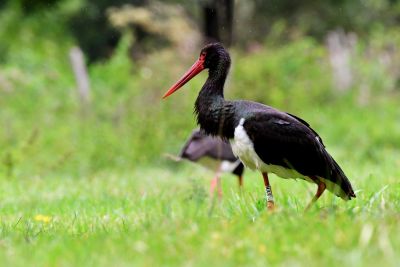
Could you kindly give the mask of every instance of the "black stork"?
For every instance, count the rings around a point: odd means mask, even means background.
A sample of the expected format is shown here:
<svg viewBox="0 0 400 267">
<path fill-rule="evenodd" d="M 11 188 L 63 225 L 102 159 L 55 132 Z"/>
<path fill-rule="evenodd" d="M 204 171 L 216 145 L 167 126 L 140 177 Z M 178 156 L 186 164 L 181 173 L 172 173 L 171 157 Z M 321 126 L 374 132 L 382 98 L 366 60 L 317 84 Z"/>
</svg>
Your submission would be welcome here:
<svg viewBox="0 0 400 267">
<path fill-rule="evenodd" d="M 200 91 L 195 104 L 195 112 L 197 116 L 197 121 L 203 131 L 210 135 L 217 135 L 230 141 L 234 154 L 239 157 L 246 167 L 260 171 L 263 176 L 266 194 L 266 203 L 269 210 L 274 210 L 274 200 L 270 183 L 268 177 L 268 173 L 272 172 L 283 178 L 300 178 L 309 182 L 317 184 L 317 192 L 306 209 L 316 202 L 326 189 L 345 200 L 356 197 L 350 182 L 342 170 L 326 149 L 320 137 L 310 126 L 307 122 L 293 115 L 256 102 L 241 100 L 232 101 L 224 99 L 223 88 L 231 63 L 229 54 L 220 43 L 213 43 L 205 46 L 201 51 L 199 58 L 187 72 L 166 92 L 163 98 L 167 97 L 176 91 L 204 69 L 208 69 L 208 78 Z"/>
<path fill-rule="evenodd" d="M 239 187 L 242 188 L 243 182 L 244 165 L 240 161 L 233 153 L 230 144 L 218 137 L 207 135 L 199 129 L 195 129 L 188 139 L 180 152 L 179 159 L 188 159 L 189 161 L 196 162 L 216 172 L 215 177 L 212 179 L 210 187 L 210 193 L 212 197 L 216 188 L 220 197 L 222 196 L 221 184 L 220 177 L 222 172 L 229 172 L 237 176 Z"/>
</svg>

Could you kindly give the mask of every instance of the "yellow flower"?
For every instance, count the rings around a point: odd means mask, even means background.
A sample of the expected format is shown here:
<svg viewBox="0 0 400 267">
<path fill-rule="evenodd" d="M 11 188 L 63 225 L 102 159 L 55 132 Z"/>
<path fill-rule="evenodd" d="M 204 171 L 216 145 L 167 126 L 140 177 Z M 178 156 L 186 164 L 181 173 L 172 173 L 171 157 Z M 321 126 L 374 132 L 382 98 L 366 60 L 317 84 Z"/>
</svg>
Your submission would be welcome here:
<svg viewBox="0 0 400 267">
<path fill-rule="evenodd" d="M 266 246 L 262 244 L 261 243 L 258 247 L 258 251 L 261 253 L 265 253 L 266 251 Z"/>
<path fill-rule="evenodd" d="M 44 215 L 40 214 L 39 214 L 35 216 L 34 219 L 36 221 L 44 223 L 48 223 L 50 222 L 52 218 L 49 216 Z"/>
</svg>

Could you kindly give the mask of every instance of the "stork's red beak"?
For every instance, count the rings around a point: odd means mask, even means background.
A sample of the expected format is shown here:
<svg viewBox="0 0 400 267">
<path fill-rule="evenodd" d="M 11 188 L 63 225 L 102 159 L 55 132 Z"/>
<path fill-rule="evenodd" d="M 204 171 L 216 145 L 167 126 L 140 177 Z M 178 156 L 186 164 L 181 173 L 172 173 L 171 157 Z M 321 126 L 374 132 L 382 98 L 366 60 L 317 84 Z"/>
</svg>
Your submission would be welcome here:
<svg viewBox="0 0 400 267">
<path fill-rule="evenodd" d="M 201 55 L 199 58 L 191 67 L 175 84 L 164 94 L 163 99 L 164 99 L 176 91 L 180 88 L 205 68 L 204 66 L 205 56 Z"/>
</svg>

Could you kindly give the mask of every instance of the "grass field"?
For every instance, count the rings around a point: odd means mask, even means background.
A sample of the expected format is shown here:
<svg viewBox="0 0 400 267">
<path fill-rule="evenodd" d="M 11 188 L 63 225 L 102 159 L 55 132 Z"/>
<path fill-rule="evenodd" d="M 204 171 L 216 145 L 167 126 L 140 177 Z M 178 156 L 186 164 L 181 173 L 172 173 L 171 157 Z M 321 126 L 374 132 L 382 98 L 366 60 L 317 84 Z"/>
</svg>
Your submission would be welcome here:
<svg viewBox="0 0 400 267">
<path fill-rule="evenodd" d="M 202 74 L 169 99 L 161 102 L 161 96 L 194 60 L 197 54 L 183 56 L 172 48 L 149 54 L 143 60 L 133 62 L 126 56 L 131 40 L 127 34 L 110 60 L 93 64 L 88 67 L 91 85 L 91 102 L 85 113 L 77 100 L 76 85 L 68 58 L 69 49 L 76 44 L 62 19 L 62 14 L 52 10 L 32 17 L 11 9 L 0 13 L 0 32 L 0 212 L 0 266 L 302 266 L 400 266 L 400 128 L 399 87 L 397 69 L 399 40 L 397 28 L 375 27 L 377 33 L 368 38 L 361 36 L 352 60 L 354 83 L 348 92 L 337 92 L 332 85 L 332 72 L 325 44 L 306 36 L 298 36 L 293 40 L 275 44 L 268 39 L 254 52 L 232 49 L 232 72 L 228 79 L 226 94 L 228 98 L 248 99 L 269 104 L 302 117 L 321 135 L 328 150 L 343 168 L 356 190 L 357 198 L 347 203 L 327 192 L 307 214 L 303 210 L 315 192 L 316 186 L 301 181 L 285 180 L 272 175 L 270 179 L 278 208 L 273 214 L 265 210 L 263 183 L 259 174 L 245 171 L 243 192 L 238 191 L 236 179 L 227 174 L 223 178 L 224 198 L 220 201 L 209 198 L 208 188 L 212 173 L 190 163 L 176 164 L 162 157 L 163 153 L 176 153 L 194 127 L 193 104 L 206 75 Z M 395 65 L 384 65 L 389 57 Z"/>
<path fill-rule="evenodd" d="M 9 177 L 2 171 L 0 182 L 0 262 L 4 266 L 239 266 L 287 265 L 292 266 L 397 266 L 400 261 L 400 182 L 400 167 L 398 142 L 399 124 L 395 122 L 400 116 L 396 103 L 388 100 L 382 103 L 362 108 L 342 105 L 338 117 L 338 107 L 334 105 L 315 111 L 307 107 L 301 115 L 311 121 L 324 139 L 330 152 L 335 156 L 352 181 L 358 197 L 353 201 L 345 202 L 327 192 L 310 212 L 304 214 L 303 210 L 316 189 L 313 185 L 300 181 L 284 180 L 272 175 L 271 180 L 278 208 L 276 212 L 270 213 L 264 209 L 262 178 L 256 173 L 246 171 L 244 190 L 240 193 L 234 178 L 228 175 L 223 178 L 224 197 L 221 201 L 213 200 L 208 196 L 208 184 L 213 174 L 189 163 L 177 165 L 160 160 L 156 163 L 124 169 L 117 168 L 80 175 L 72 171 L 52 171 L 38 175 L 17 174 Z"/>
</svg>

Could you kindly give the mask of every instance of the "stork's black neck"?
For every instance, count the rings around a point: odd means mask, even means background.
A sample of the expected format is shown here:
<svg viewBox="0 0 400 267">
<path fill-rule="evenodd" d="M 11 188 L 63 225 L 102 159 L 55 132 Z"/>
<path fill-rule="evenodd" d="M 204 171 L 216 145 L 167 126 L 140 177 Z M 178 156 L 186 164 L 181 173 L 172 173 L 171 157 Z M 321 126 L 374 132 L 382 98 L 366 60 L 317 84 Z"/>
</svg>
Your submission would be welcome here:
<svg viewBox="0 0 400 267">
<path fill-rule="evenodd" d="M 221 71 L 210 69 L 208 78 L 200 91 L 197 99 L 195 104 L 197 109 L 200 105 L 205 104 L 213 102 L 224 101 L 224 86 L 228 72 L 229 70 Z"/>
<path fill-rule="evenodd" d="M 212 69 L 209 70 L 209 76 L 202 88 L 195 103 L 195 112 L 197 115 L 197 122 L 202 130 L 211 135 L 218 135 L 225 138 L 230 138 L 233 133 L 230 126 L 232 124 L 233 116 L 233 107 L 229 101 L 225 101 L 223 91 L 229 67 L 229 64 L 226 68 Z"/>
</svg>

